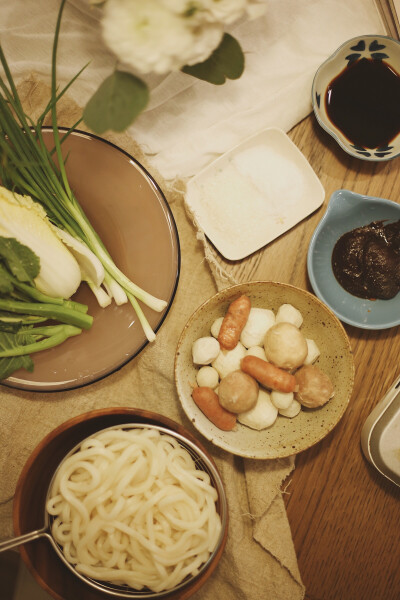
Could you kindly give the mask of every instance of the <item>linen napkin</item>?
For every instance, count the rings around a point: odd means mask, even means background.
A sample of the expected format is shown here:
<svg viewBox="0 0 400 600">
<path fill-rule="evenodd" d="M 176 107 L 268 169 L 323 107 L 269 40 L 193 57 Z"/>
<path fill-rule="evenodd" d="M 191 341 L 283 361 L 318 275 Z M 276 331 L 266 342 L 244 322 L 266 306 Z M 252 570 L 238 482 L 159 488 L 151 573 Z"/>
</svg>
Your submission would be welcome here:
<svg viewBox="0 0 400 600">
<path fill-rule="evenodd" d="M 147 108 L 128 131 L 140 145 L 154 167 L 167 179 L 192 176 L 214 159 L 249 136 L 269 126 L 275 126 L 287 131 L 311 112 L 311 87 L 314 74 L 321 63 L 341 44 L 350 38 L 360 34 L 384 33 L 382 22 L 373 0 L 266 0 L 266 11 L 264 16 L 254 20 L 243 20 L 229 29 L 239 41 L 245 54 L 246 66 L 241 78 L 217 87 L 179 72 L 163 76 L 146 77 L 151 90 L 151 100 Z M 70 0 L 64 12 L 58 58 L 58 80 L 64 84 L 90 60 L 89 66 L 71 90 L 72 97 L 83 107 L 100 84 L 114 69 L 115 58 L 101 41 L 100 9 L 90 8 L 88 0 Z M 19 78 L 32 71 L 38 72 L 44 79 L 48 78 L 52 39 L 59 3 L 46 0 L 0 0 L 0 37 L 14 74 Z"/>
<path fill-rule="evenodd" d="M 146 347 L 142 353 L 119 371 L 100 381 L 82 389 L 53 393 L 36 393 L 0 388 L 0 538 L 12 536 L 12 498 L 20 472 L 33 449 L 47 433 L 69 418 L 96 408 L 112 406 L 127 406 L 145 408 L 165 415 L 181 423 L 195 435 L 199 436 L 182 410 L 174 384 L 174 354 L 178 338 L 191 313 L 220 287 L 231 280 L 221 269 L 215 279 L 204 256 L 204 249 L 186 213 L 184 205 L 184 183 L 178 180 L 174 187 L 168 186 L 154 169 L 150 171 L 164 191 L 175 218 L 180 238 L 182 261 L 179 285 L 172 307 L 154 342 Z M 206 584 L 194 597 L 204 600 L 219 598 L 262 600 L 269 598 L 276 600 L 299 600 L 304 597 L 304 592 L 280 488 L 294 466 L 293 460 L 261 461 L 243 460 L 215 447 L 202 438 L 203 442 L 215 459 L 223 480 L 228 498 L 230 522 L 227 545 L 218 568 Z M 25 108 L 35 119 L 48 100 L 48 87 L 32 76 L 19 87 Z M 150 167 L 136 142 L 126 135 L 112 135 L 107 138 L 136 157 L 146 168 Z M 60 106 L 59 125 L 68 126 L 75 122 L 80 111 L 72 101 L 65 99 Z"/>
</svg>

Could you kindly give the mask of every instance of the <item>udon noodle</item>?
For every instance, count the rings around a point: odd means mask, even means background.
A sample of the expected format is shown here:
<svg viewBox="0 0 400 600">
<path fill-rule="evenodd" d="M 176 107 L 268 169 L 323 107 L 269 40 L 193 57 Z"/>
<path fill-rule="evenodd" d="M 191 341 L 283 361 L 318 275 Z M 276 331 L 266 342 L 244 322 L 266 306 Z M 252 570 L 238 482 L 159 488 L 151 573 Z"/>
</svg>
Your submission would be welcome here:
<svg viewBox="0 0 400 600">
<path fill-rule="evenodd" d="M 137 590 L 148 588 L 155 592 L 171 589 L 180 583 L 189 574 L 196 574 L 215 548 L 220 534 L 221 522 L 216 509 L 217 493 L 205 471 L 198 469 L 190 453 L 172 437 L 150 428 L 106 430 L 84 441 L 78 451 L 65 460 L 56 474 L 46 507 L 49 514 L 55 517 L 52 526 L 53 537 L 62 547 L 65 557 L 83 575 L 102 581 L 129 586 Z"/>
</svg>

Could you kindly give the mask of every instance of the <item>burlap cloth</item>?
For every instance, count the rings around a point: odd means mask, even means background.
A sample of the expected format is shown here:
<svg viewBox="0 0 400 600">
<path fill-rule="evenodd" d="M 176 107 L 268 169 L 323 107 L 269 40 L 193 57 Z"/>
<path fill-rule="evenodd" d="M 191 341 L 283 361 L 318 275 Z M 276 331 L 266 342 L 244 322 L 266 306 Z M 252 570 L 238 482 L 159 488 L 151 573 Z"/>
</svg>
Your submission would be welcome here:
<svg viewBox="0 0 400 600">
<path fill-rule="evenodd" d="M 0 388 L 0 538 L 12 537 L 12 499 L 17 481 L 23 466 L 33 449 L 47 433 L 71 417 L 98 408 L 112 406 L 135 406 L 161 413 L 181 423 L 197 435 L 182 409 L 175 389 L 173 370 L 175 348 L 179 336 L 189 316 L 200 304 L 220 289 L 234 282 L 216 264 L 202 232 L 197 230 L 186 213 L 184 202 L 184 181 L 176 181 L 169 187 L 146 160 L 136 143 L 125 134 L 104 136 L 133 155 L 151 172 L 162 188 L 174 215 L 180 238 L 182 261 L 179 285 L 172 307 L 154 343 L 148 345 L 141 354 L 120 370 L 101 381 L 82 389 L 48 394 L 17 391 Z M 215 573 L 195 597 L 199 599 L 299 600 L 304 597 L 304 588 L 302 584 L 282 496 L 281 488 L 294 466 L 294 460 L 255 461 L 233 456 L 201 439 L 215 459 L 223 479 L 229 504 L 230 523 L 226 549 Z M 27 111 L 34 117 L 38 116 L 48 97 L 48 88 L 33 75 L 21 84 L 20 91 Z M 70 126 L 80 114 L 78 107 L 70 100 L 66 99 L 60 104 L 59 125 Z"/>
</svg>

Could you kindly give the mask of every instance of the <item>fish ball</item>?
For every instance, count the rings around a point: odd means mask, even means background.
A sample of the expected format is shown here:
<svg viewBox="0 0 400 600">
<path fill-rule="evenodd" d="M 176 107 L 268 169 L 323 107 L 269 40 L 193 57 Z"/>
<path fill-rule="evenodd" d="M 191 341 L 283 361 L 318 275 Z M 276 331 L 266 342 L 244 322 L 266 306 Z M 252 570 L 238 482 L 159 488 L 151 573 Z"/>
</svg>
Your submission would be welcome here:
<svg viewBox="0 0 400 600">
<path fill-rule="evenodd" d="M 308 351 L 304 364 L 311 364 L 315 362 L 320 355 L 320 351 L 317 345 L 314 340 L 310 339 L 306 339 L 307 347 L 308 347 Z"/>
<path fill-rule="evenodd" d="M 271 400 L 274 405 L 277 409 L 287 409 L 290 405 L 294 399 L 294 395 L 293 392 L 285 393 L 274 390 L 271 393 Z"/>
<path fill-rule="evenodd" d="M 284 322 L 280 322 L 271 327 L 267 332 L 264 343 L 264 347 L 267 360 L 281 368 L 290 370 L 298 367 L 303 364 L 308 352 L 306 339 L 297 327 L 290 323 Z"/>
<path fill-rule="evenodd" d="M 219 401 L 222 407 L 231 412 L 236 413 L 241 413 L 250 410 L 257 402 L 259 388 L 257 382 L 250 376 L 240 370 L 238 370 L 229 374 L 221 380 L 218 390 Z"/>
<path fill-rule="evenodd" d="M 219 317 L 212 323 L 211 328 L 211 334 L 214 338 L 218 338 L 219 333 L 224 317 Z"/>
<path fill-rule="evenodd" d="M 334 394 L 334 388 L 330 378 L 315 365 L 304 365 L 294 374 L 298 385 L 298 390 L 295 395 L 295 398 L 304 406 L 310 408 L 314 408 L 322 406 L 327 403 Z"/>
<path fill-rule="evenodd" d="M 233 350 L 226 350 L 222 349 L 219 353 L 215 360 L 212 362 L 211 366 L 215 368 L 218 372 L 221 379 L 225 377 L 230 373 L 236 370 L 240 370 L 240 365 L 241 359 L 246 355 L 246 350 L 244 346 L 239 342 Z"/>
<path fill-rule="evenodd" d="M 238 421 L 242 424 L 256 430 L 261 430 L 271 426 L 275 423 L 278 414 L 278 410 L 271 401 L 269 393 L 264 390 L 260 389 L 258 395 L 257 401 L 254 407 L 248 411 L 245 412 L 238 415 Z"/>
<path fill-rule="evenodd" d="M 209 387 L 214 390 L 218 385 L 219 381 L 219 376 L 217 370 L 210 366 L 202 366 L 197 373 L 196 378 L 197 383 L 199 387 Z"/>
<path fill-rule="evenodd" d="M 284 304 L 279 307 L 276 316 L 276 323 L 285 322 L 290 323 L 299 328 L 300 328 L 303 322 L 303 317 L 300 311 L 290 304 Z"/>
<path fill-rule="evenodd" d="M 245 347 L 249 348 L 253 346 L 262 346 L 266 333 L 271 326 L 275 324 L 275 316 L 272 310 L 260 308 L 251 308 L 248 319 L 241 333 L 240 340 Z"/>
<path fill-rule="evenodd" d="M 193 344 L 192 349 L 192 355 L 194 363 L 200 365 L 205 365 L 209 364 L 216 359 L 220 351 L 220 347 L 218 342 L 214 337 L 208 336 L 197 339 Z"/>
<path fill-rule="evenodd" d="M 279 409 L 279 414 L 288 418 L 293 418 L 299 414 L 301 410 L 301 404 L 295 398 L 290 405 L 287 408 L 283 409 Z"/>
<path fill-rule="evenodd" d="M 259 346 L 253 346 L 249 348 L 248 348 L 246 352 L 246 356 L 247 355 L 255 356 L 264 360 L 266 360 L 266 356 L 263 347 Z"/>
</svg>

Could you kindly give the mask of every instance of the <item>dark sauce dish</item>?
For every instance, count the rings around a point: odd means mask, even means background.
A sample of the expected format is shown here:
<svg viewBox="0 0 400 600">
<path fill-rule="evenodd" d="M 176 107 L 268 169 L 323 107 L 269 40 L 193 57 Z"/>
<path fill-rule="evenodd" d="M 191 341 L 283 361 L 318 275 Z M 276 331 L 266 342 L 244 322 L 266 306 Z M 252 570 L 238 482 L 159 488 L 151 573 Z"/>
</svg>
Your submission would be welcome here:
<svg viewBox="0 0 400 600">
<path fill-rule="evenodd" d="M 308 276 L 314 292 L 336 315 L 343 322 L 359 328 L 375 330 L 386 329 L 400 325 L 400 293 L 389 299 L 361 298 L 346 290 L 339 282 L 335 276 L 332 266 L 332 257 L 335 246 L 341 237 L 351 231 L 375 223 L 381 222 L 385 225 L 396 223 L 400 218 L 400 204 L 387 199 L 362 195 L 343 189 L 335 191 L 331 196 L 326 211 L 315 230 L 309 244 L 307 260 Z"/>
<path fill-rule="evenodd" d="M 312 102 L 314 113 L 318 122 L 337 142 L 350 155 L 367 161 L 386 161 L 400 155 L 400 42 L 384 35 L 365 35 L 350 39 L 341 46 L 320 66 L 315 75 L 312 87 Z"/>
</svg>

